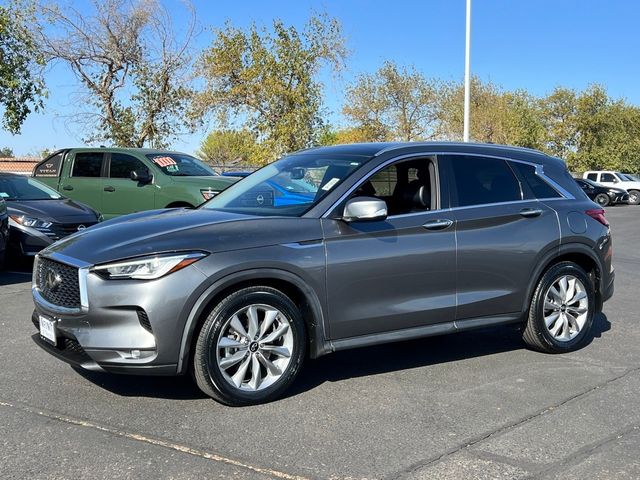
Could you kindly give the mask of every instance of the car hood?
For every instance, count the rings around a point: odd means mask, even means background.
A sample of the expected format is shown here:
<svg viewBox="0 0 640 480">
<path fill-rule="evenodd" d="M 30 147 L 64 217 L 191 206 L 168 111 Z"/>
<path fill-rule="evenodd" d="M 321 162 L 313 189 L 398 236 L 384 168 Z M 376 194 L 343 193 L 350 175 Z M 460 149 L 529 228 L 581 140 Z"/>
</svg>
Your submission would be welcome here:
<svg viewBox="0 0 640 480">
<path fill-rule="evenodd" d="M 161 252 L 193 250 L 216 252 L 252 248 L 283 243 L 300 242 L 320 239 L 322 235 L 319 219 L 280 217 L 263 217 L 244 215 L 229 212 L 203 209 L 164 209 L 144 212 L 118 217 L 77 233 L 58 242 L 47 248 L 45 252 L 57 252 L 93 264 Z"/>
<path fill-rule="evenodd" d="M 40 219 L 45 221 L 57 223 L 94 223 L 98 221 L 98 214 L 93 210 L 87 206 L 69 199 L 53 199 L 49 200 L 13 200 L 6 202 L 9 215 L 23 215 Z"/>
</svg>

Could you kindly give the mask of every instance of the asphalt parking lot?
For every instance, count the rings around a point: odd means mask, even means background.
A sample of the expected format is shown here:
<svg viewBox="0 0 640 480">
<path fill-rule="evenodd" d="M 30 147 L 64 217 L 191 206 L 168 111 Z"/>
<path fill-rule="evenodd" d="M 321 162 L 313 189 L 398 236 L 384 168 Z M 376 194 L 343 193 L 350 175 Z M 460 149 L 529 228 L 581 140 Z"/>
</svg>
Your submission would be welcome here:
<svg viewBox="0 0 640 480">
<path fill-rule="evenodd" d="M 544 355 L 527 350 L 514 329 L 502 327 L 338 353 L 310 362 L 286 398 L 266 405 L 232 409 L 205 398 L 187 378 L 130 377 L 78 372 L 40 350 L 29 337 L 35 332 L 30 317 L 32 306 L 28 266 L 21 265 L 22 272 L 0 274 L 0 478 L 16 478 L 326 478 L 459 479 L 471 478 L 546 479 L 640 478 L 640 330 L 638 322 L 640 271 L 640 207 L 612 207 L 606 212 L 614 233 L 616 293 L 595 322 L 594 338 L 583 350 L 562 356 Z"/>
</svg>

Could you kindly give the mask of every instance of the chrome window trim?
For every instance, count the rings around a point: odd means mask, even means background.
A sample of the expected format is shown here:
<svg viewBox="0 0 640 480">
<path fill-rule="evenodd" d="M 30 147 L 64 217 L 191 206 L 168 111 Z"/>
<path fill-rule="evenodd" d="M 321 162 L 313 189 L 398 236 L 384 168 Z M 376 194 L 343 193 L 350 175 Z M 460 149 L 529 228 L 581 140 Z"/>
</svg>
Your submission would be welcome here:
<svg viewBox="0 0 640 480">
<path fill-rule="evenodd" d="M 478 153 L 448 152 L 435 151 L 433 152 L 419 152 L 407 154 L 392 158 L 379 165 L 358 182 L 351 187 L 335 202 L 322 214 L 320 218 L 327 218 L 329 214 L 366 180 L 390 164 L 410 158 L 435 157 L 447 155 L 468 156 L 472 156 L 499 159 L 504 161 L 521 163 L 534 167 L 536 175 L 540 177 L 562 196 L 561 198 L 539 199 L 535 198 L 510 201 L 479 204 L 460 207 L 451 207 L 447 209 L 430 210 L 390 216 L 387 218 L 397 218 L 422 214 L 423 215 L 430 212 L 447 211 L 496 205 L 501 205 L 537 201 L 576 199 L 573 195 L 544 174 L 543 165 L 528 161 L 487 154 Z M 507 150 L 509 147 L 502 147 Z"/>
<path fill-rule="evenodd" d="M 87 313 L 89 309 L 87 282 L 88 272 L 92 264 L 55 252 L 50 253 L 45 251 L 35 256 L 34 263 L 32 281 L 32 292 L 35 303 L 45 309 L 51 312 L 66 315 L 82 315 Z M 37 266 L 41 257 L 46 258 L 74 267 L 78 268 L 78 276 L 80 300 L 80 308 L 75 308 L 63 307 L 52 303 L 43 298 L 37 286 Z"/>
</svg>

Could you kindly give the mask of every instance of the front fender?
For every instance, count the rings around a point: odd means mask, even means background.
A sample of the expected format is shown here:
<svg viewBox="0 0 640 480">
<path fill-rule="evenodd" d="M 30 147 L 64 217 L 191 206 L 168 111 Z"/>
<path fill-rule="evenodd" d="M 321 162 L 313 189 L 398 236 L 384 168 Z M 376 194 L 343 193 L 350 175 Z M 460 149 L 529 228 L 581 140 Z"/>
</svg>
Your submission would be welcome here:
<svg viewBox="0 0 640 480">
<path fill-rule="evenodd" d="M 324 315 L 322 305 L 316 293 L 302 278 L 295 274 L 285 270 L 270 268 L 256 268 L 244 270 L 229 274 L 217 280 L 202 292 L 189 310 L 182 334 L 177 369 L 178 374 L 186 374 L 194 333 L 200 319 L 212 300 L 223 291 L 233 286 L 247 281 L 270 280 L 278 280 L 286 282 L 295 286 L 305 295 L 312 312 L 313 318 L 305 320 L 309 334 L 311 358 L 316 358 L 331 351 L 326 340 Z"/>
</svg>

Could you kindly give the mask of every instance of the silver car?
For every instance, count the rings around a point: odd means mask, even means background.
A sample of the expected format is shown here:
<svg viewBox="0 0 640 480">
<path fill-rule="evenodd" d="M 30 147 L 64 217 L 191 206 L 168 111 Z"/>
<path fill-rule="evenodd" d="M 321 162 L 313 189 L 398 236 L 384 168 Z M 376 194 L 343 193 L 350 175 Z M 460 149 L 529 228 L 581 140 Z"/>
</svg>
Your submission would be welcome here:
<svg viewBox="0 0 640 480">
<path fill-rule="evenodd" d="M 108 221 L 61 240 L 37 255 L 33 277 L 35 342 L 64 361 L 89 370 L 137 374 L 180 375 L 192 373 L 199 387 L 214 399 L 229 405 L 248 405 L 272 400 L 283 394 L 299 372 L 304 360 L 339 350 L 448 333 L 499 324 L 519 324 L 525 342 L 536 351 L 563 354 L 587 343 L 594 316 L 613 293 L 612 241 L 603 210 L 587 198 L 569 174 L 563 162 L 533 150 L 492 145 L 443 143 L 337 145 L 298 152 L 260 169 L 195 210 L 166 209 L 138 213 Z"/>
</svg>

